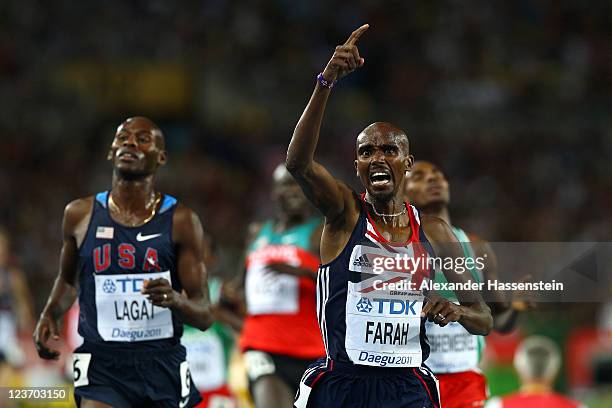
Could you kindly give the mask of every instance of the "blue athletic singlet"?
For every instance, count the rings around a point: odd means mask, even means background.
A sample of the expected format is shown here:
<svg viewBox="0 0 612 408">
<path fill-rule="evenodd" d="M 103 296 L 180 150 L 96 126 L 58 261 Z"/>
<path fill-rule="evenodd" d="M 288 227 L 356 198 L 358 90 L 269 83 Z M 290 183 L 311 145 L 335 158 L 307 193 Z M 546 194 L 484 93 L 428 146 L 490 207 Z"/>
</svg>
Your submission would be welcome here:
<svg viewBox="0 0 612 408">
<path fill-rule="evenodd" d="M 129 343 L 129 349 L 163 348 L 178 345 L 182 332 L 182 324 L 168 308 L 153 306 L 141 292 L 143 281 L 158 278 L 164 278 L 170 281 L 174 291 L 182 292 L 176 269 L 176 256 L 172 235 L 173 216 L 177 201 L 174 197 L 165 194 L 159 210 L 152 220 L 139 227 L 128 227 L 115 222 L 109 214 L 108 201 L 109 192 L 103 192 L 96 195 L 89 227 L 79 251 L 79 300 L 80 310 L 78 331 L 87 343 L 103 343 L 107 346 L 125 347 Z"/>
<path fill-rule="evenodd" d="M 421 228 L 417 208 L 407 204 L 412 235 L 404 245 L 391 245 L 378 231 L 363 202 L 358 221 L 347 244 L 339 256 L 330 263 L 320 266 L 317 284 L 317 307 L 319 322 L 328 358 L 334 361 L 349 362 L 356 365 L 380 367 L 420 367 L 429 355 L 429 345 L 425 336 L 424 319 L 419 316 L 425 299 L 421 283 L 425 280 L 432 279 L 432 274 L 426 259 L 426 254 L 431 248 Z M 412 265 L 390 263 L 398 258 L 415 260 Z M 392 289 L 399 283 L 408 283 L 409 288 L 402 290 Z"/>
</svg>

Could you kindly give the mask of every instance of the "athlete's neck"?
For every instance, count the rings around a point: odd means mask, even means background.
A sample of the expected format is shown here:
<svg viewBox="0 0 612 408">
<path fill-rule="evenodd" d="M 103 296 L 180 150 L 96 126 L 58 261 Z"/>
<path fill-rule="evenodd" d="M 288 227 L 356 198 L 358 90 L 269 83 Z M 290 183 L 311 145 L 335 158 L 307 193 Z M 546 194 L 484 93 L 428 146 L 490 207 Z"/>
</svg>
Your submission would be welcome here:
<svg viewBox="0 0 612 408">
<path fill-rule="evenodd" d="M 388 200 L 381 199 L 377 199 L 366 192 L 365 197 L 365 201 L 373 208 L 373 212 L 369 212 L 370 215 L 383 230 L 387 229 L 389 226 L 402 229 L 410 224 L 410 220 L 405 202 L 401 199 L 394 197 Z M 394 238 L 384 237 L 390 241 Z"/>
<path fill-rule="evenodd" d="M 377 198 L 373 196 L 366 192 L 365 197 L 365 201 L 375 208 L 376 212 L 380 214 L 393 214 L 402 212 L 405 208 L 404 201 L 400 198 L 393 196 L 390 198 Z"/>
<path fill-rule="evenodd" d="M 447 205 L 442 203 L 437 203 L 421 207 L 420 209 L 421 213 L 440 218 L 444 220 L 448 225 L 452 225 L 451 222 L 449 210 Z"/>
<path fill-rule="evenodd" d="M 530 382 L 522 385 L 520 389 L 520 393 L 533 394 L 543 394 L 552 392 L 552 388 L 550 384 L 543 382 Z"/>
<path fill-rule="evenodd" d="M 137 179 L 127 180 L 121 177 L 117 173 L 113 173 L 111 196 L 114 203 L 123 210 L 134 212 L 139 212 L 145 210 L 147 205 L 153 200 L 155 195 L 154 186 L 154 176 L 152 175 Z"/>
</svg>

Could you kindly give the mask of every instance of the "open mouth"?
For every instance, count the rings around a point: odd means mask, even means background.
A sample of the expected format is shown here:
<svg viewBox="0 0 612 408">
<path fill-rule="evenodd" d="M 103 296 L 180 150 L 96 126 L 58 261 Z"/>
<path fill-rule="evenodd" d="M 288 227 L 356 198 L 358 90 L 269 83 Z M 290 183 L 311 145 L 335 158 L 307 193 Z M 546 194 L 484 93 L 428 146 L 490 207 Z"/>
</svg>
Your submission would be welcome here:
<svg viewBox="0 0 612 408">
<path fill-rule="evenodd" d="M 386 185 L 391 182 L 391 175 L 389 171 L 383 170 L 385 171 L 377 171 L 373 172 L 370 176 L 370 181 L 373 186 L 382 186 Z"/>
<path fill-rule="evenodd" d="M 120 152 L 117 157 L 121 160 L 124 161 L 137 161 L 139 158 L 137 154 L 130 152 Z"/>
</svg>

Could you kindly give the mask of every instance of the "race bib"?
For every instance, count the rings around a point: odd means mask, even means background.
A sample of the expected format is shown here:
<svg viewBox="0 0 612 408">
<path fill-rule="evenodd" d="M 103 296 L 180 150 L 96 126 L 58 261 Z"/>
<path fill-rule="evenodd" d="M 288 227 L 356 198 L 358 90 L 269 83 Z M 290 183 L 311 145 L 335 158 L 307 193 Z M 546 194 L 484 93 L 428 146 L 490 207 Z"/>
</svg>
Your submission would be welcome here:
<svg viewBox="0 0 612 408">
<path fill-rule="evenodd" d="M 224 355 L 223 345 L 220 338 L 211 330 L 204 332 L 193 330 L 186 330 L 181 339 L 181 343 L 185 346 L 192 378 L 197 388 L 202 392 L 213 390 L 222 386 L 225 382 L 225 374 Z"/>
<path fill-rule="evenodd" d="M 416 367 L 422 364 L 422 354 L 420 340 L 420 328 L 421 320 L 420 315 L 424 298 L 420 292 L 410 291 L 403 292 L 384 290 L 363 291 L 361 283 L 348 282 L 348 288 L 346 308 L 346 331 L 345 348 L 349 357 L 353 363 L 363 365 L 385 367 Z"/>
<path fill-rule="evenodd" d="M 172 315 L 170 309 L 153 306 L 141 292 L 144 280 L 163 278 L 171 282 L 170 271 L 164 272 L 132 274 L 102 275 L 95 275 L 95 282 L 98 331 L 104 341 L 137 342 L 169 338 L 173 336 Z"/>
<path fill-rule="evenodd" d="M 426 362 L 427 364 L 434 373 L 451 373 L 467 371 L 476 368 L 479 362 L 481 346 L 479 343 L 481 342 L 480 336 L 472 335 L 458 322 L 452 322 L 443 328 L 432 322 L 426 322 L 426 332 L 430 346 L 430 355 Z"/>
<path fill-rule="evenodd" d="M 275 272 L 266 267 L 265 264 L 254 263 L 250 266 L 246 275 L 245 290 L 248 313 L 251 315 L 264 314 L 294 314 L 298 312 L 299 308 L 299 278 L 295 276 Z"/>
</svg>

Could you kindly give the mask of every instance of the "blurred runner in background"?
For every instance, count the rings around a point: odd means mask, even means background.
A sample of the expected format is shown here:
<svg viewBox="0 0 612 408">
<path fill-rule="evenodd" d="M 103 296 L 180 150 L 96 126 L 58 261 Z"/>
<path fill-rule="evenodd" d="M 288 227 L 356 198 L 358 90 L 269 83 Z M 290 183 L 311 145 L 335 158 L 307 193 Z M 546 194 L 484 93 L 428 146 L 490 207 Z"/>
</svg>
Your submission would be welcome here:
<svg viewBox="0 0 612 408">
<path fill-rule="evenodd" d="M 253 224 L 250 229 L 251 233 L 247 250 L 245 283 L 246 315 L 240 339 L 240 347 L 243 351 L 253 400 L 257 408 L 292 407 L 302 373 L 313 360 L 325 355 L 316 315 L 315 279 L 319 262 L 319 249 L 322 226 L 322 219 L 313 215 L 312 209 L 298 185 L 282 164 L 274 170 L 272 197 L 278 208 L 275 218 L 260 224 Z"/>
<path fill-rule="evenodd" d="M 556 344 L 551 340 L 542 336 L 531 336 L 524 340 L 515 354 L 514 364 L 521 381 L 521 387 L 519 391 L 508 396 L 492 398 L 486 405 L 487 408 L 521 408 L 532 407 L 555 408 L 578 408 L 583 406 L 579 403 L 553 391 L 553 385 L 561 366 L 561 354 Z"/>
<path fill-rule="evenodd" d="M 20 334 L 31 331 L 33 326 L 32 301 L 24 274 L 13 262 L 9 237 L 6 231 L 0 227 L 0 386 L 18 386 L 22 380 L 16 370 L 26 364 L 26 356 L 20 344 Z M 0 406 L 5 407 L 13 406 L 11 401 L 3 401 L 4 393 L 0 393 Z"/>
<path fill-rule="evenodd" d="M 443 328 L 428 321 L 426 327 L 431 349 L 430 355 L 426 363 L 436 375 L 440 383 L 441 404 L 446 408 L 476 407 L 483 406 L 488 397 L 487 380 L 478 367 L 485 344 L 485 337 L 472 335 L 457 322 L 452 322 Z M 482 258 L 484 265 L 483 269 L 471 268 L 470 272 L 474 281 L 479 282 L 498 279 L 495 253 L 487 242 L 474 235 L 468 233 L 452 224 L 449 211 L 450 197 L 449 184 L 442 170 L 435 164 L 425 161 L 416 161 L 413 166 L 406 180 L 406 198 L 423 213 L 440 218 L 450 225 L 453 232 L 461 244 L 466 258 Z M 504 333 L 511 331 L 515 326 L 518 310 L 510 305 L 501 292 L 486 292 L 483 296 L 491 309 L 494 320 L 494 329 Z M 453 290 L 437 291 L 443 297 L 457 303 L 457 298 Z M 435 281 L 441 283 L 447 282 L 443 273 L 436 273 Z"/>
</svg>

